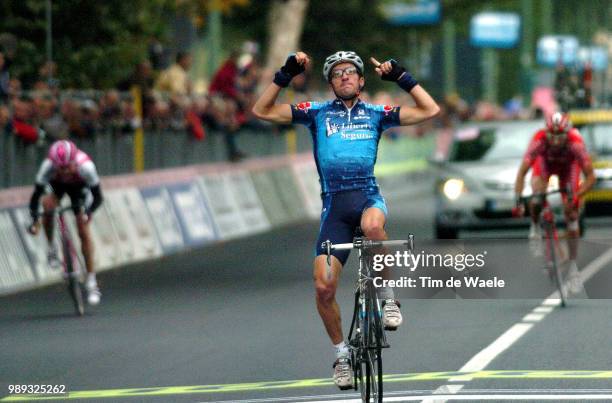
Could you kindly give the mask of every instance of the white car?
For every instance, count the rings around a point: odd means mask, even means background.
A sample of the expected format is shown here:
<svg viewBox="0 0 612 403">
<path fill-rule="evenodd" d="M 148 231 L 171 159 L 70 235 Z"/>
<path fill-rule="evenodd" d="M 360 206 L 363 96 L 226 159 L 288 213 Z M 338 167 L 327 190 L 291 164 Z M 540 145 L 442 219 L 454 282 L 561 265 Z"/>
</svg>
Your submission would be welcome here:
<svg viewBox="0 0 612 403">
<path fill-rule="evenodd" d="M 435 162 L 438 170 L 435 188 L 436 211 L 434 224 L 436 237 L 440 239 L 452 239 L 457 238 L 461 230 L 479 230 L 527 226 L 530 221 L 526 218 L 518 219 L 512 217 L 512 209 L 515 203 L 514 186 L 517 172 L 530 140 L 533 136 L 544 124 L 542 120 L 524 121 L 468 123 L 458 128 L 455 133 L 448 157 L 445 161 Z M 526 187 L 524 195 L 531 193 L 529 174 L 525 181 Z"/>
</svg>

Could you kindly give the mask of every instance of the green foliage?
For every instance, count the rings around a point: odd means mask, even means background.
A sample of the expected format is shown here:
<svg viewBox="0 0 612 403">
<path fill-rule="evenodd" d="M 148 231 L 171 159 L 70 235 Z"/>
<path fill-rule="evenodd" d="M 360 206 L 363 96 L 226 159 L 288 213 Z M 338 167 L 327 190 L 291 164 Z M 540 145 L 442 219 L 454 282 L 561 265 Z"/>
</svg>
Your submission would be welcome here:
<svg viewBox="0 0 612 403">
<path fill-rule="evenodd" d="M 152 36 L 163 36 L 166 32 L 168 15 L 174 8 L 174 0 L 109 0 L 101 1 L 62 0 L 52 2 L 53 58 L 58 65 L 58 74 L 62 88 L 106 88 L 114 86 L 118 81 L 128 75 L 136 62 L 146 57 L 148 41 Z M 26 87 L 36 81 L 39 66 L 46 60 L 46 31 L 45 0 L 10 0 L 0 2 L 0 12 L 3 17 L 0 21 L 0 32 L 10 32 L 19 40 L 11 73 L 21 79 Z"/>
</svg>

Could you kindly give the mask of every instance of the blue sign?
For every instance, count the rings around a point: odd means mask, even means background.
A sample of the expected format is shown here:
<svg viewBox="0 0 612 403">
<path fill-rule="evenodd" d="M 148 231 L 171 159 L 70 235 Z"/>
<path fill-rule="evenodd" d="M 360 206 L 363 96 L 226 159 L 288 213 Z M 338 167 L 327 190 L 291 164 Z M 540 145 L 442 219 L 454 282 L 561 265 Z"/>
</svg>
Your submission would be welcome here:
<svg viewBox="0 0 612 403">
<path fill-rule="evenodd" d="M 608 55 L 605 48 L 596 46 L 590 47 L 580 47 L 578 51 L 578 58 L 583 66 L 589 63 L 594 71 L 604 71 L 607 69 L 608 61 Z"/>
<path fill-rule="evenodd" d="M 431 25 L 439 23 L 441 12 L 440 0 L 394 0 L 384 2 L 381 6 L 381 11 L 388 22 L 394 25 Z"/>
<path fill-rule="evenodd" d="M 516 46 L 519 40 L 521 23 L 519 15 L 512 13 L 505 13 L 483 12 L 472 17 L 470 27 L 470 40 L 472 45 L 478 47 L 501 48 L 506 49 Z"/>
<path fill-rule="evenodd" d="M 555 35 L 548 35 L 539 39 L 537 47 L 537 52 L 536 57 L 538 64 L 550 67 L 554 67 L 560 62 L 564 65 L 572 65 L 577 62 L 579 43 L 575 36 Z"/>
<path fill-rule="evenodd" d="M 183 237 L 183 233 L 173 206 L 168 190 L 163 187 L 153 187 L 140 190 L 147 209 L 151 217 L 164 253 L 169 253 L 183 249 L 185 245 L 185 241 Z"/>
<path fill-rule="evenodd" d="M 190 246 L 198 246 L 214 240 L 218 238 L 217 232 L 207 205 L 203 196 L 195 181 L 192 182 L 172 184 L 166 186 L 178 217 L 181 228 L 186 244 Z"/>
</svg>

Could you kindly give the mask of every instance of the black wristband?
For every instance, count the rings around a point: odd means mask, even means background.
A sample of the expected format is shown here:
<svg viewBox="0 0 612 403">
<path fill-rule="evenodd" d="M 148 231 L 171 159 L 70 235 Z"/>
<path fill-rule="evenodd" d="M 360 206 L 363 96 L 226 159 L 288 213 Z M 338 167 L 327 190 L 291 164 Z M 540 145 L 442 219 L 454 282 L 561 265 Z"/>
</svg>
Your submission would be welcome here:
<svg viewBox="0 0 612 403">
<path fill-rule="evenodd" d="M 410 92 L 418 83 L 408 72 L 404 72 L 404 74 L 398 79 L 397 84 L 403 89 L 408 92 Z"/>
<path fill-rule="evenodd" d="M 279 70 L 275 75 L 273 81 L 274 83 L 280 87 L 284 88 L 288 86 L 292 79 L 291 75 Z"/>
</svg>

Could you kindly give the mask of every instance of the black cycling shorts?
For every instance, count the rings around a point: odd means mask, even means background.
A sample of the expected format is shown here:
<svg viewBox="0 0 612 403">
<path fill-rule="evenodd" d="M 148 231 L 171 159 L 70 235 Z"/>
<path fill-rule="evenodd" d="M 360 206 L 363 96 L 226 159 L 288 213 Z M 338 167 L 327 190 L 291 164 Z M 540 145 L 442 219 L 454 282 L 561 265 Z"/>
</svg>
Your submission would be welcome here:
<svg viewBox="0 0 612 403">
<path fill-rule="evenodd" d="M 76 215 L 84 211 L 86 206 L 85 204 L 87 199 L 88 191 L 88 187 L 82 183 L 69 184 L 52 181 L 49 183 L 53 193 L 60 202 L 63 197 L 66 193 L 70 197 L 72 209 Z"/>
<path fill-rule="evenodd" d="M 320 231 L 316 246 L 315 256 L 327 253 L 321 244 L 329 239 L 333 244 L 342 243 L 348 243 L 352 242 L 355 235 L 356 228 L 360 226 L 362 214 L 367 208 L 374 207 L 379 208 L 387 217 L 387 207 L 384 199 L 380 194 L 377 188 L 370 188 L 366 189 L 334 193 L 327 194 L 323 196 L 323 207 L 321 217 Z M 348 250 L 332 251 L 332 255 L 335 256 L 344 265 L 350 253 L 349 249 Z"/>
</svg>

